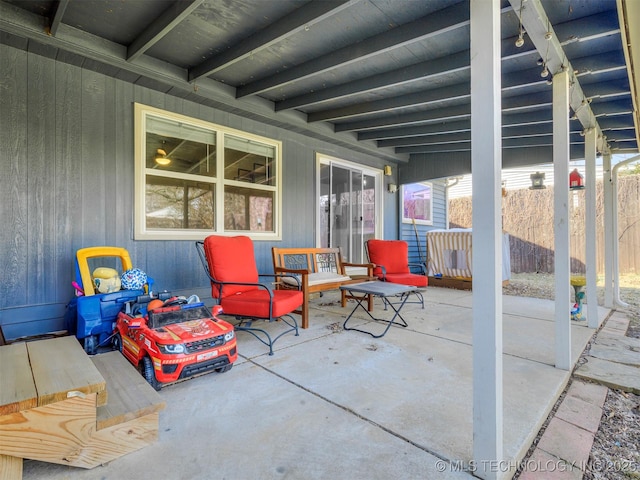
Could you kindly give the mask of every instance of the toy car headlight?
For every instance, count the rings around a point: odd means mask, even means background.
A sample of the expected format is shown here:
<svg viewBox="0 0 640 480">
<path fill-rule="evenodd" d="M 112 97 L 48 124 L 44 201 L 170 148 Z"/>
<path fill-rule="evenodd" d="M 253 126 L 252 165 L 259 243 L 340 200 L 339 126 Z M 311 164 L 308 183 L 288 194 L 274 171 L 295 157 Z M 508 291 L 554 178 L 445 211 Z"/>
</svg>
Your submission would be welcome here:
<svg viewBox="0 0 640 480">
<path fill-rule="evenodd" d="M 224 338 L 225 342 L 227 342 L 231 340 L 235 337 L 235 332 L 233 331 L 229 331 L 231 332 L 225 333 Z"/>
<path fill-rule="evenodd" d="M 158 346 L 160 350 L 163 354 L 180 354 L 185 352 L 185 348 L 183 344 L 170 344 L 164 345 L 158 344 Z"/>
</svg>

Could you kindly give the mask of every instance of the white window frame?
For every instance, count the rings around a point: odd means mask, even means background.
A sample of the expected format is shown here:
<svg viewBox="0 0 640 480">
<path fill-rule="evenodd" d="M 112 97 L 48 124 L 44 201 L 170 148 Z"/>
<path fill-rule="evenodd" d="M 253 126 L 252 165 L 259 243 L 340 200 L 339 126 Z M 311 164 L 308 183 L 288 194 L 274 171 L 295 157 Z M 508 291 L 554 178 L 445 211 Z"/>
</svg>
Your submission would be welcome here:
<svg viewBox="0 0 640 480">
<path fill-rule="evenodd" d="M 401 195 L 400 197 L 401 205 L 402 223 L 407 224 L 413 223 L 421 225 L 433 225 L 433 213 L 434 193 L 433 184 L 430 182 L 417 182 L 401 186 Z M 405 194 L 406 190 L 410 189 L 414 185 L 418 185 L 429 189 L 430 193 L 429 218 L 417 218 L 405 217 Z"/>
<path fill-rule="evenodd" d="M 245 235 L 255 240 L 282 240 L 282 142 L 241 131 L 134 102 L 134 161 L 135 165 L 134 186 L 134 240 L 200 240 L 211 234 L 232 236 Z M 216 134 L 216 177 L 210 177 L 177 172 L 161 172 L 146 167 L 146 120 L 149 115 L 209 130 Z M 145 204 L 146 180 L 148 174 L 193 180 L 204 183 L 215 184 L 215 229 L 148 229 L 146 225 L 146 208 Z M 275 152 L 274 161 L 276 170 L 275 185 L 258 185 L 224 179 L 224 154 L 225 138 L 227 134 L 239 138 L 259 142 L 273 147 Z M 224 231 L 224 185 L 233 185 L 273 192 L 274 203 L 273 210 L 273 231 L 263 232 L 247 230 Z"/>
</svg>

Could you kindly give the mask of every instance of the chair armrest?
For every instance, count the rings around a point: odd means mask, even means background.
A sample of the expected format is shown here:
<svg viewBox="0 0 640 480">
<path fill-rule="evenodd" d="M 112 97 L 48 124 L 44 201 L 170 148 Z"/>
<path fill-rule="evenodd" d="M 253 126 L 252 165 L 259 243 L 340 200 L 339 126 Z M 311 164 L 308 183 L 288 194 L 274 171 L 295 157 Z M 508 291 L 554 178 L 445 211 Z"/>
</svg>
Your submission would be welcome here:
<svg viewBox="0 0 640 480">
<path fill-rule="evenodd" d="M 426 276 L 426 269 L 424 264 L 420 263 L 409 263 L 408 266 L 411 267 L 416 267 L 420 268 L 421 274 Z"/>
<path fill-rule="evenodd" d="M 273 288 L 269 284 L 263 283 L 257 282 L 259 283 L 247 282 L 224 282 L 215 280 L 211 282 L 218 285 L 221 293 L 225 285 L 253 286 L 265 289 L 269 292 L 269 296 L 273 299 Z M 261 276 L 263 275 L 258 275 Z"/>
<path fill-rule="evenodd" d="M 284 277 L 292 278 L 296 281 L 298 290 L 301 290 L 301 284 L 300 280 L 299 275 L 304 275 L 308 274 L 308 270 L 285 270 L 279 267 L 276 267 L 276 272 L 273 274 L 259 274 L 259 277 L 273 277 L 277 279 Z M 281 273 L 285 271 L 287 273 Z"/>
<path fill-rule="evenodd" d="M 372 263 L 360 263 L 344 262 L 342 263 L 343 269 L 343 273 L 344 271 L 344 267 L 359 267 L 366 268 L 367 270 L 367 275 L 370 277 L 374 276 L 373 275 L 373 269 L 374 269 L 376 265 Z"/>
<path fill-rule="evenodd" d="M 305 282 L 305 277 L 306 279 L 311 272 L 307 269 L 294 269 L 283 267 L 274 267 L 274 271 L 277 276 L 286 277 L 291 277 L 295 279 L 298 285 L 298 290 L 302 290 L 302 288 Z M 302 277 L 302 282 L 300 278 L 300 277 Z"/>
<path fill-rule="evenodd" d="M 376 263 L 372 264 L 374 268 L 380 268 L 381 270 L 383 280 L 386 279 L 386 270 L 385 266 L 378 264 L 374 264 Z"/>
</svg>

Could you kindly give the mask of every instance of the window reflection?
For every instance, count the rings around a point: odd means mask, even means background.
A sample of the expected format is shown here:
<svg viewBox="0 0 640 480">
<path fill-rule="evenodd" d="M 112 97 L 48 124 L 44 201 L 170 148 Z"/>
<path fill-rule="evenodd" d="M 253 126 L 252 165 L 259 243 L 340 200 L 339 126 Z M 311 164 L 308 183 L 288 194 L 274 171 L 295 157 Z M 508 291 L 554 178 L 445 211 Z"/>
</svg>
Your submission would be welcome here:
<svg viewBox="0 0 640 480">
<path fill-rule="evenodd" d="M 215 224 L 214 191 L 214 184 L 201 183 L 192 181 L 151 176 L 147 176 L 145 210 L 146 208 L 146 227 L 152 229 L 213 229 Z"/>
<path fill-rule="evenodd" d="M 254 189 L 227 186 L 225 189 L 225 231 L 259 231 L 274 232 L 273 218 L 274 192 Z"/>
</svg>

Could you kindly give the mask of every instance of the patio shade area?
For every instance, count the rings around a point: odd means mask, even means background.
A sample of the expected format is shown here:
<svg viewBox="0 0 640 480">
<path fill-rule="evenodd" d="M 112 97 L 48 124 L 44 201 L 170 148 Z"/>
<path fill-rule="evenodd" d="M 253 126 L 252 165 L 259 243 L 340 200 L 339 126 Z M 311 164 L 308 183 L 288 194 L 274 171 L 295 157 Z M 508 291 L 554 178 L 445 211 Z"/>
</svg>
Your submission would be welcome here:
<svg viewBox="0 0 640 480">
<path fill-rule="evenodd" d="M 330 292 L 310 303 L 311 325 L 297 336 L 287 335 L 276 344 L 274 356 L 246 332 L 238 332 L 239 358 L 230 373 L 209 374 L 163 388 L 160 393 L 167 406 L 160 416 L 159 440 L 154 444 L 91 471 L 32 461 L 24 462 L 24 479 L 163 478 L 208 479 L 212 478 L 313 479 L 340 478 L 470 478 L 465 470 L 472 458 L 472 292 L 430 287 L 426 290 L 424 311 L 419 304 L 406 304 L 402 312 L 409 325 L 406 329 L 394 326 L 380 339 L 340 328 L 355 303 L 342 310 L 338 292 Z M 499 466 L 505 479 L 513 474 L 570 378 L 570 372 L 554 368 L 554 301 L 503 296 L 504 368 L 504 462 Z M 583 322 L 571 322 L 572 361 L 574 365 L 594 332 Z M 373 332 L 386 326 L 372 321 L 361 310 L 355 323 Z M 390 314 L 376 298 L 375 315 Z M 598 308 L 599 319 L 605 319 L 608 309 Z"/>
</svg>

